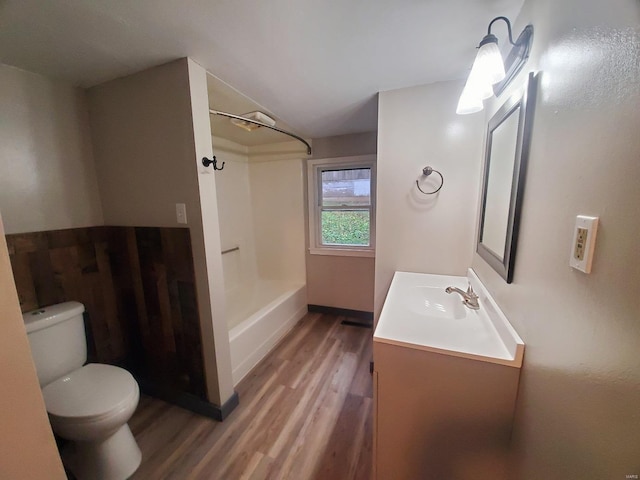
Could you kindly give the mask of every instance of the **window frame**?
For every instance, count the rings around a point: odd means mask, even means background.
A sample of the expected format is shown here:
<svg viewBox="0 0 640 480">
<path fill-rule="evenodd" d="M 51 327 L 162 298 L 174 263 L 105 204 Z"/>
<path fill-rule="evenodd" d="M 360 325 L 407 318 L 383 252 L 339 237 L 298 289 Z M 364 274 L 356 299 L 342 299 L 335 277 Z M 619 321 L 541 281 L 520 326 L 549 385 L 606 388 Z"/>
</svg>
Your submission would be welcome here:
<svg viewBox="0 0 640 480">
<path fill-rule="evenodd" d="M 307 164 L 307 171 L 309 230 L 309 254 L 317 255 L 375 257 L 376 221 L 376 155 L 360 155 L 362 156 L 342 157 L 310 160 Z M 323 170 L 357 169 L 360 168 L 367 168 L 371 170 L 370 188 L 370 206 L 366 207 L 370 213 L 370 246 L 331 245 L 323 245 L 321 239 L 321 174 Z M 365 210 L 365 208 L 349 207 L 340 207 L 335 210 Z"/>
</svg>

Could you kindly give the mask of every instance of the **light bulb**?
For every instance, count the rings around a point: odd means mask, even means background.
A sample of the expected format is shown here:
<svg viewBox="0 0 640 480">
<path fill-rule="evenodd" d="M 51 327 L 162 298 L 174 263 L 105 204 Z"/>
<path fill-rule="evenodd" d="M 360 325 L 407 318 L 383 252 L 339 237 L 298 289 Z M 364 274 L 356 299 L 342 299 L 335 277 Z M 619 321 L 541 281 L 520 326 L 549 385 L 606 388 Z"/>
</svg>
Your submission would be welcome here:
<svg viewBox="0 0 640 480">
<path fill-rule="evenodd" d="M 478 71 L 472 70 L 470 73 L 460 98 L 456 112 L 459 114 L 463 114 L 474 113 L 483 109 L 483 100 L 489 98 L 493 95 L 493 90 L 491 84 L 479 75 Z"/>
<path fill-rule="evenodd" d="M 494 95 L 492 84 L 488 81 L 486 77 L 482 76 L 479 72 L 472 69 L 469 75 L 469 77 L 465 86 L 472 94 L 478 97 L 482 100 L 489 98 Z"/>
<path fill-rule="evenodd" d="M 462 115 L 475 113 L 483 109 L 483 104 L 482 99 L 475 90 L 469 88 L 469 81 L 468 81 L 464 88 L 461 95 L 456 109 L 456 113 Z"/>
<path fill-rule="evenodd" d="M 476 56 L 470 76 L 474 75 L 491 85 L 500 82 L 505 76 L 504 63 L 496 41 L 487 41 L 485 44 L 483 40 Z"/>
</svg>

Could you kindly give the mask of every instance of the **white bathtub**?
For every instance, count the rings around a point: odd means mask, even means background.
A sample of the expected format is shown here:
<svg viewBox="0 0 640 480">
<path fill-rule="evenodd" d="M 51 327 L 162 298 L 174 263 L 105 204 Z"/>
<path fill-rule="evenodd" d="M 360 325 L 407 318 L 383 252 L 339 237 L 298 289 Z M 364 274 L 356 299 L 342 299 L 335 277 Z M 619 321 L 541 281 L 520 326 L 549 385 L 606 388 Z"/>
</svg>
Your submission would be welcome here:
<svg viewBox="0 0 640 480">
<path fill-rule="evenodd" d="M 307 312 L 306 284 L 291 284 L 268 280 L 259 280 L 254 283 L 237 287 L 227 292 L 227 320 L 229 331 L 232 371 L 234 386 L 238 384 L 246 375 Z"/>
</svg>

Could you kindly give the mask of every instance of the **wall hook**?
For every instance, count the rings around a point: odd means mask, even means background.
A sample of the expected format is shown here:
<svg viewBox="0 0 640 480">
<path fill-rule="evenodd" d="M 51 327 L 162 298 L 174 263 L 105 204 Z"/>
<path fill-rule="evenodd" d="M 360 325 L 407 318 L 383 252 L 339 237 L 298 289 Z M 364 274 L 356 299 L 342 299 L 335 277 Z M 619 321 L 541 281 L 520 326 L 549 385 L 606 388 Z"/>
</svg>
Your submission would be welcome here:
<svg viewBox="0 0 640 480">
<path fill-rule="evenodd" d="M 222 170 L 223 170 L 224 166 L 225 166 L 225 162 L 222 162 L 221 166 L 219 168 L 218 166 L 216 156 L 213 156 L 211 161 L 206 157 L 202 157 L 202 164 L 206 167 L 210 166 L 208 165 L 213 165 L 213 169 L 217 171 Z"/>
</svg>

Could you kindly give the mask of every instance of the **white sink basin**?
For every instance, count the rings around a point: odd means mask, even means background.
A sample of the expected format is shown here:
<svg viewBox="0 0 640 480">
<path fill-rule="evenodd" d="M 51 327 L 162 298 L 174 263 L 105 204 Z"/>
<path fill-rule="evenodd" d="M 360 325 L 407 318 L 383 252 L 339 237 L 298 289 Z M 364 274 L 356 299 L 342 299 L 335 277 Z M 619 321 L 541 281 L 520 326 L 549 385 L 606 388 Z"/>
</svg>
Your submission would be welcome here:
<svg viewBox="0 0 640 480">
<path fill-rule="evenodd" d="M 374 341 L 402 346 L 517 367 L 521 366 L 524 349 L 524 344 L 473 271 L 469 269 L 467 277 L 400 272 L 395 273 L 374 334 Z M 463 305 L 461 296 L 456 293 L 447 294 L 444 289 L 450 285 L 466 291 L 469 282 L 479 296 L 480 310 L 472 310 Z"/>
<path fill-rule="evenodd" d="M 406 290 L 405 307 L 414 313 L 427 316 L 436 319 L 459 320 L 466 316 L 465 308 L 458 294 L 447 294 L 442 287 L 418 286 Z"/>
</svg>

